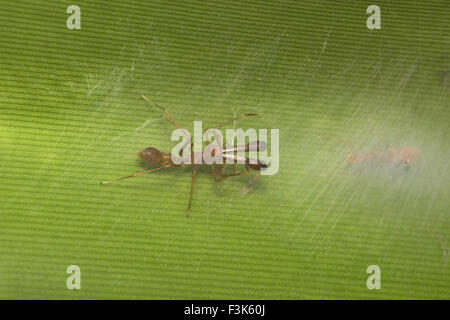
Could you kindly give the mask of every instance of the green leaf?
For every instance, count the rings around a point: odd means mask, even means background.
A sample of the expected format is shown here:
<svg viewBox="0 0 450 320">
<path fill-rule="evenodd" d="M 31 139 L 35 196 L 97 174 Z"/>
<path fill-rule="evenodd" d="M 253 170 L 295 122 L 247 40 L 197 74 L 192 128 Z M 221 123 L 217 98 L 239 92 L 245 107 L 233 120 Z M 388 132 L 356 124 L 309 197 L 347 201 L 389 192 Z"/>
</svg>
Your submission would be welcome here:
<svg viewBox="0 0 450 320">
<path fill-rule="evenodd" d="M 81 29 L 66 29 L 67 1 L 26 1 L 0 4 L 0 164 L 0 297 L 8 299 L 307 299 L 449 299 L 450 194 L 449 177 L 449 78 L 448 1 L 429 1 L 422 3 L 378 1 L 381 11 L 381 30 L 368 30 L 366 5 L 350 1 L 149 1 L 76 1 L 81 10 Z M 99 182 L 149 169 L 135 154 L 150 145 L 168 153 L 175 143 L 169 140 L 174 127 L 162 118 L 162 112 L 139 97 L 141 93 L 167 108 L 184 129 L 193 130 L 193 120 L 203 120 L 203 127 L 212 127 L 242 113 L 265 113 L 260 117 L 250 117 L 236 121 L 236 128 L 280 129 L 280 169 L 277 175 L 253 177 L 259 172 L 214 182 L 209 166 L 202 166 L 197 175 L 190 217 L 186 217 L 193 168 L 173 168 L 103 186 Z M 394 163 L 388 158 L 404 145 L 422 152 L 407 165 Z M 81 291 L 66 288 L 69 265 L 79 265 L 81 272 Z M 367 289 L 368 266 L 381 267 L 381 290 Z M 350 153 L 364 160 L 354 165 L 345 160 Z"/>
</svg>

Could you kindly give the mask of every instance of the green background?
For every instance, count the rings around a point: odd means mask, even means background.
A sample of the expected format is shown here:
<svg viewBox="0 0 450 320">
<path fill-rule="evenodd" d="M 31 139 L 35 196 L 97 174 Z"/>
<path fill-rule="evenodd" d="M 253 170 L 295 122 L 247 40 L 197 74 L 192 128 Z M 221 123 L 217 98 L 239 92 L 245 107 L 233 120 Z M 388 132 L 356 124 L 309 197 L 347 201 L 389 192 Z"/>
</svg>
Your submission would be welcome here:
<svg viewBox="0 0 450 320">
<path fill-rule="evenodd" d="M 450 238 L 449 191 L 450 49 L 449 30 L 450 12 L 449 1 L 376 1 L 381 8 L 381 30 L 366 29 L 367 7 L 375 3 L 362 1 L 166 1 L 29 1 L 0 2 L 0 297 L 11 299 L 29 298 L 210 299 L 410 299 L 450 299 L 449 254 Z M 208 167 L 200 168 L 190 218 L 185 218 L 191 178 L 191 168 L 174 169 L 104 186 L 98 182 L 145 170 L 146 166 L 136 158 L 136 152 L 150 146 L 170 152 L 172 126 L 161 118 L 161 113 L 139 97 L 142 92 L 170 110 L 181 125 L 192 131 L 193 120 L 203 120 L 204 126 L 213 126 L 241 113 L 264 112 L 264 116 L 238 120 L 236 127 L 280 129 L 280 169 L 277 175 L 259 177 L 253 186 L 251 174 L 215 183 Z M 352 167 L 344 161 L 348 153 L 374 153 L 390 145 L 397 147 L 407 145 L 423 152 L 407 169 L 366 164 Z M 67 9 L 72 3 L 81 7 L 81 30 L 66 29 Z M 81 290 L 66 289 L 67 268 L 70 264 L 81 267 Z M 378 265 L 381 270 L 381 290 L 367 290 L 367 266 Z"/>
</svg>

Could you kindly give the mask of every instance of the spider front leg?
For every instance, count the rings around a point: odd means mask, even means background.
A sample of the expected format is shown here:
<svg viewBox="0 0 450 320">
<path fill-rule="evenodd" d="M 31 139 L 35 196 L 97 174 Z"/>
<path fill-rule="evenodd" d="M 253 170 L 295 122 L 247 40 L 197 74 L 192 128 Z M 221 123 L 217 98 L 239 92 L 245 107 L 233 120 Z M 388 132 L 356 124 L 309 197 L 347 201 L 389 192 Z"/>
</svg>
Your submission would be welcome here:
<svg viewBox="0 0 450 320">
<path fill-rule="evenodd" d="M 222 171 L 224 167 L 224 164 L 221 164 L 217 166 L 218 167 L 216 170 L 216 165 L 214 164 L 211 165 L 211 166 L 213 177 L 216 182 L 220 182 L 227 178 L 234 176 L 237 176 L 250 173 L 249 172 L 249 169 L 247 165 L 245 166 L 246 168 L 246 170 L 237 173 L 229 174 L 223 174 Z M 217 177 L 219 176 L 220 178 Z"/>
</svg>

